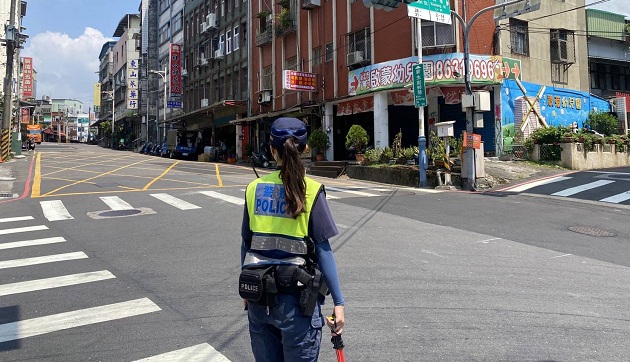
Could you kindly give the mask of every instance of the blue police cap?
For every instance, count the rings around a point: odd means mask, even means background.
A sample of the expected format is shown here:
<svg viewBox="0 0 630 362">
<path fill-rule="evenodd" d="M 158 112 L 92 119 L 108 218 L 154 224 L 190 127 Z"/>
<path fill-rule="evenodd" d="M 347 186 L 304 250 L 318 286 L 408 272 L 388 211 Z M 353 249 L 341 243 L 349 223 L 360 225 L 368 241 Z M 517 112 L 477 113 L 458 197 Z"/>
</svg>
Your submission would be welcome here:
<svg viewBox="0 0 630 362">
<path fill-rule="evenodd" d="M 305 146 L 307 142 L 307 130 L 305 125 L 300 119 L 289 117 L 281 117 L 274 121 L 271 128 L 271 143 L 278 148 L 281 148 L 287 138 L 292 137 L 296 139 L 299 146 Z"/>
</svg>

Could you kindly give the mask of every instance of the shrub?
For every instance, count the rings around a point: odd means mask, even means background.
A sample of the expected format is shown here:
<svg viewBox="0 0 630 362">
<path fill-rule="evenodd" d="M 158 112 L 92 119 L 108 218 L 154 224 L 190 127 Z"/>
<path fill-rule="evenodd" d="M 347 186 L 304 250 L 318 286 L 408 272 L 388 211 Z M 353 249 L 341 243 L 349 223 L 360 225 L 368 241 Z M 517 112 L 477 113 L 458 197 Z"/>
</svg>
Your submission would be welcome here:
<svg viewBox="0 0 630 362">
<path fill-rule="evenodd" d="M 556 127 L 551 127 L 539 128 L 534 131 L 530 137 L 534 143 L 539 144 L 558 144 L 562 142 L 566 133 L 571 131 L 568 127 L 562 126 L 558 126 Z"/>
<path fill-rule="evenodd" d="M 313 130 L 309 136 L 308 141 L 309 146 L 316 148 L 318 154 L 323 154 L 326 150 L 330 148 L 330 140 L 327 134 L 320 128 L 316 128 L 318 129 Z"/>
<path fill-rule="evenodd" d="M 369 143 L 369 137 L 365 129 L 359 125 L 356 124 L 351 126 L 346 136 L 346 141 L 345 145 L 347 149 L 354 147 L 357 153 L 363 152 L 364 147 Z"/>
<path fill-rule="evenodd" d="M 364 161 L 369 164 L 371 164 L 379 162 L 380 160 L 381 155 L 382 151 L 379 147 L 375 149 L 371 149 L 367 150 L 366 151 L 364 155 Z"/>
<path fill-rule="evenodd" d="M 618 121 L 612 114 L 603 112 L 590 112 L 588 118 L 583 125 L 589 129 L 594 130 L 606 136 L 617 134 L 619 130 L 619 125 Z"/>
<path fill-rule="evenodd" d="M 385 147 L 382 151 L 380 155 L 380 162 L 385 163 L 389 163 L 389 162 L 394 156 L 393 150 L 391 148 L 387 147 Z"/>
</svg>

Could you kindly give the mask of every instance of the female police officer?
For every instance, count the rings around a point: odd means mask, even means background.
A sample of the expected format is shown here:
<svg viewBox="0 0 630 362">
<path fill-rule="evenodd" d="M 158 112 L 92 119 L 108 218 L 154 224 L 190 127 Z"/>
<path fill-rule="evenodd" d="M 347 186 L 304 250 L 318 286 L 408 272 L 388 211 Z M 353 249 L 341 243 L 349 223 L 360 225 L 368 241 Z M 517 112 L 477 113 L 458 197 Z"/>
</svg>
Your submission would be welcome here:
<svg viewBox="0 0 630 362">
<path fill-rule="evenodd" d="M 246 299 L 252 350 L 257 362 L 301 361 L 318 361 L 324 319 L 334 334 L 342 334 L 344 324 L 344 302 L 340 287 L 335 260 L 328 239 L 339 234 L 327 204 L 324 188 L 321 184 L 305 176 L 305 170 L 299 155 L 306 149 L 307 133 L 304 123 L 297 118 L 278 118 L 272 125 L 270 143 L 272 154 L 279 167 L 276 171 L 255 180 L 248 185 L 241 235 L 243 239 L 241 250 L 242 273 L 239 282 L 240 294 Z M 334 304 L 333 312 L 335 322 L 322 317 L 320 306 L 324 299 L 325 290 L 316 279 L 322 276 L 331 293 Z"/>
</svg>

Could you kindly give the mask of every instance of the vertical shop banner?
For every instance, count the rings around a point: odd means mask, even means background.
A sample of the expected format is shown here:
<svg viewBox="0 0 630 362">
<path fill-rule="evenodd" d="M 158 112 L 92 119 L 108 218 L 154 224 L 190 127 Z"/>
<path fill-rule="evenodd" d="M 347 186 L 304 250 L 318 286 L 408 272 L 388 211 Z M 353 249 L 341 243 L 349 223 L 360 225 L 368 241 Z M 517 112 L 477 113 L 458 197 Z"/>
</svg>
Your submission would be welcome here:
<svg viewBox="0 0 630 362">
<path fill-rule="evenodd" d="M 22 89 L 22 99 L 24 100 L 29 98 L 33 98 L 33 62 L 32 58 L 28 57 L 22 57 L 23 64 L 23 68 Z"/>
<path fill-rule="evenodd" d="M 170 44 L 170 97 L 182 97 L 182 80 L 181 71 L 182 67 L 181 60 L 181 45 L 177 44 Z"/>
<path fill-rule="evenodd" d="M 126 97 L 127 109 L 138 109 L 139 80 L 139 59 L 130 59 L 127 64 L 127 93 Z"/>
<path fill-rule="evenodd" d="M 29 124 L 30 122 L 30 109 L 28 108 L 21 108 L 21 123 L 24 124 Z"/>
<path fill-rule="evenodd" d="M 98 82 L 94 84 L 93 103 L 95 107 L 100 107 L 101 105 L 101 99 L 102 95 L 101 90 L 101 83 L 98 83 Z"/>
</svg>

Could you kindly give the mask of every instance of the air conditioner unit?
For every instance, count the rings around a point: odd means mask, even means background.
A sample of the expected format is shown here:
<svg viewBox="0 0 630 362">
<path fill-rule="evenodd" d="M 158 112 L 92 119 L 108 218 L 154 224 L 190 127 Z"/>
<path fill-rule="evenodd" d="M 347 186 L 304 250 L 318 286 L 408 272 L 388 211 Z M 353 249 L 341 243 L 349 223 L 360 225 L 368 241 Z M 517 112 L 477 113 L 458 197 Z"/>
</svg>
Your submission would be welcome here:
<svg viewBox="0 0 630 362">
<path fill-rule="evenodd" d="M 315 7 L 321 6 L 321 0 L 302 0 L 302 8 L 305 9 L 311 9 Z"/>
<path fill-rule="evenodd" d="M 202 22 L 200 25 L 200 32 L 201 34 L 205 33 L 208 29 L 207 24 L 206 22 Z"/>
<path fill-rule="evenodd" d="M 214 57 L 215 59 L 220 60 L 224 58 L 224 49 L 223 47 L 219 47 L 216 51 L 215 49 Z"/>
<path fill-rule="evenodd" d="M 272 98 L 272 95 L 271 90 L 261 90 L 258 96 L 258 102 L 259 104 L 263 104 L 270 103 Z"/>
<path fill-rule="evenodd" d="M 198 63 L 199 66 L 203 66 L 208 65 L 208 61 L 206 57 L 203 54 L 199 56 Z"/>
<path fill-rule="evenodd" d="M 347 65 L 349 66 L 357 64 L 363 61 L 364 59 L 364 53 L 361 51 L 357 51 L 349 53 L 348 52 L 347 59 Z"/>
<path fill-rule="evenodd" d="M 207 107 L 209 104 L 209 100 L 206 98 L 202 99 L 201 100 L 201 107 Z"/>
<path fill-rule="evenodd" d="M 206 24 L 208 29 L 212 31 L 214 30 L 218 30 L 218 25 L 217 18 L 215 13 L 208 13 L 206 17 Z"/>
<path fill-rule="evenodd" d="M 181 75 L 185 77 L 186 76 L 188 76 L 188 71 L 186 69 L 182 69 L 181 71 Z"/>
</svg>

